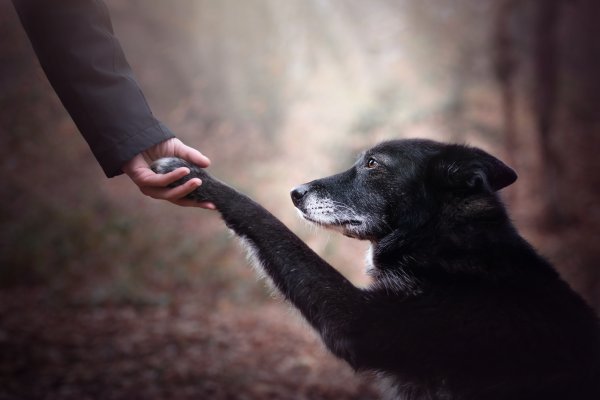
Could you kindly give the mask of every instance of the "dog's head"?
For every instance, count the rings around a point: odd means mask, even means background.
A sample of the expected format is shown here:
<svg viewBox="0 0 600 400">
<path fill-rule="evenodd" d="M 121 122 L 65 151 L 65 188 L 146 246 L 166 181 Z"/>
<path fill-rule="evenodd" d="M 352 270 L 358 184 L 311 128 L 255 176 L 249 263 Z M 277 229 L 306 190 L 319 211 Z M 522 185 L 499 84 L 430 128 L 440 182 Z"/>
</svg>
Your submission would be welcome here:
<svg viewBox="0 0 600 400">
<path fill-rule="evenodd" d="M 465 204 L 465 199 L 495 198 L 494 192 L 513 183 L 517 177 L 514 171 L 499 160 L 480 149 L 425 140 L 410 139 L 384 142 L 361 154 L 353 166 L 345 172 L 301 185 L 292 190 L 291 195 L 294 204 L 305 219 L 323 226 L 340 230 L 347 236 L 376 241 L 398 228 L 410 231 L 431 219 L 434 214 L 455 204 Z"/>
</svg>

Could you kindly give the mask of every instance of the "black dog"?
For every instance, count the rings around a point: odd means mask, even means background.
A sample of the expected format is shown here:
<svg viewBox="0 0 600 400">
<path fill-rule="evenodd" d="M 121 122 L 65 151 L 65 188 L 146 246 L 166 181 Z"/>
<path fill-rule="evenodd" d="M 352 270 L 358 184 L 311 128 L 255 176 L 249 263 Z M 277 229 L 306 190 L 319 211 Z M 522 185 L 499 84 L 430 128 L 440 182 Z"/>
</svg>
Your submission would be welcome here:
<svg viewBox="0 0 600 400">
<path fill-rule="evenodd" d="M 277 219 L 255 202 L 176 157 L 157 161 L 152 168 L 162 174 L 184 165 L 193 171 L 178 183 L 199 176 L 204 184 L 188 197 L 214 203 L 228 226 L 248 244 L 272 282 L 320 334 L 330 350 L 358 370 L 375 370 L 386 376 L 400 399 L 549 400 L 600 399 L 600 328 L 595 314 L 559 277 L 552 267 L 516 232 L 495 192 L 516 181 L 516 174 L 502 162 L 479 149 L 420 140 L 402 140 L 383 143 L 364 153 L 349 171 L 300 186 L 291 192 L 292 200 L 304 218 L 323 226 L 337 228 L 347 236 L 371 241 L 373 284 L 367 289 L 357 288 L 319 257 Z"/>
</svg>

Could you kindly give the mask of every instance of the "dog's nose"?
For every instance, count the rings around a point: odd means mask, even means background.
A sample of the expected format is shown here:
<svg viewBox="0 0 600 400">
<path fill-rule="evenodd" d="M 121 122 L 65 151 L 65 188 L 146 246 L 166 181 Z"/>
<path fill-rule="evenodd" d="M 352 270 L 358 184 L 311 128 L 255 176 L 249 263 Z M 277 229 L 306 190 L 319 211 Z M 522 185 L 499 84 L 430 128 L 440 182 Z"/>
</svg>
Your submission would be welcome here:
<svg viewBox="0 0 600 400">
<path fill-rule="evenodd" d="M 305 195 L 308 191 L 308 185 L 300 185 L 292 190 L 290 194 L 293 202 L 295 206 L 298 206 L 301 200 Z"/>
</svg>

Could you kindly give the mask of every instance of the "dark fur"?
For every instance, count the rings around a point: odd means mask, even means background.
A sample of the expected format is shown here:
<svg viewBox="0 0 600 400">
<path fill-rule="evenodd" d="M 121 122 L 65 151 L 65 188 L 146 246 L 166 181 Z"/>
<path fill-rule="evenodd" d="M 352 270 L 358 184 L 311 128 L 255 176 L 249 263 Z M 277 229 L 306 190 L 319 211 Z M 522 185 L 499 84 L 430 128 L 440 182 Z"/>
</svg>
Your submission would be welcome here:
<svg viewBox="0 0 600 400">
<path fill-rule="evenodd" d="M 200 177 L 204 184 L 189 197 L 215 203 L 227 225 L 252 246 L 263 268 L 281 292 L 320 334 L 329 349 L 356 369 L 379 371 L 389 377 L 399 399 L 410 399 L 545 400 L 600 399 L 600 335 L 597 316 L 515 230 L 495 192 L 515 181 L 516 174 L 499 160 L 478 149 L 423 140 L 387 141 L 362 154 L 353 167 L 338 175 L 310 182 L 291 191 L 294 203 L 305 219 L 372 242 L 372 285 L 367 289 L 357 288 L 325 262 L 265 209 L 240 193 L 209 176 L 206 172 L 177 159 L 160 160 L 153 168 L 162 174 L 185 164 L 193 171 L 178 184 L 192 177 Z"/>
</svg>

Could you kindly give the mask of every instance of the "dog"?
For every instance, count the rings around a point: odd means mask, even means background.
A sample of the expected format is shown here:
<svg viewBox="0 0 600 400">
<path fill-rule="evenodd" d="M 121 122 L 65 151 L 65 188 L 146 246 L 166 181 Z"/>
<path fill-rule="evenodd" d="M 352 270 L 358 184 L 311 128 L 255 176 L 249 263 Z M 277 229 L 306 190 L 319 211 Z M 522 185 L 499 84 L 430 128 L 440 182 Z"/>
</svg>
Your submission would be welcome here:
<svg viewBox="0 0 600 400">
<path fill-rule="evenodd" d="M 251 199 L 207 174 L 204 170 L 177 158 L 160 159 L 151 166 L 156 173 L 166 173 L 184 165 L 192 172 L 172 186 L 198 176 L 204 183 L 187 197 L 214 203 L 224 221 L 248 246 L 278 291 L 301 312 L 332 353 L 347 362 L 357 371 L 374 371 L 386 378 L 394 398 L 409 400 L 535 400 L 600 399 L 600 327 L 595 312 L 562 280 L 554 269 L 517 233 L 497 192 L 516 181 L 517 174 L 500 160 L 477 148 L 417 139 L 386 141 L 361 154 L 352 167 L 345 172 L 298 186 L 291 191 L 291 200 L 303 218 L 321 226 L 335 229 L 347 236 L 371 242 L 369 270 L 374 282 L 367 288 L 357 288 L 316 254 L 274 216 Z"/>
</svg>

